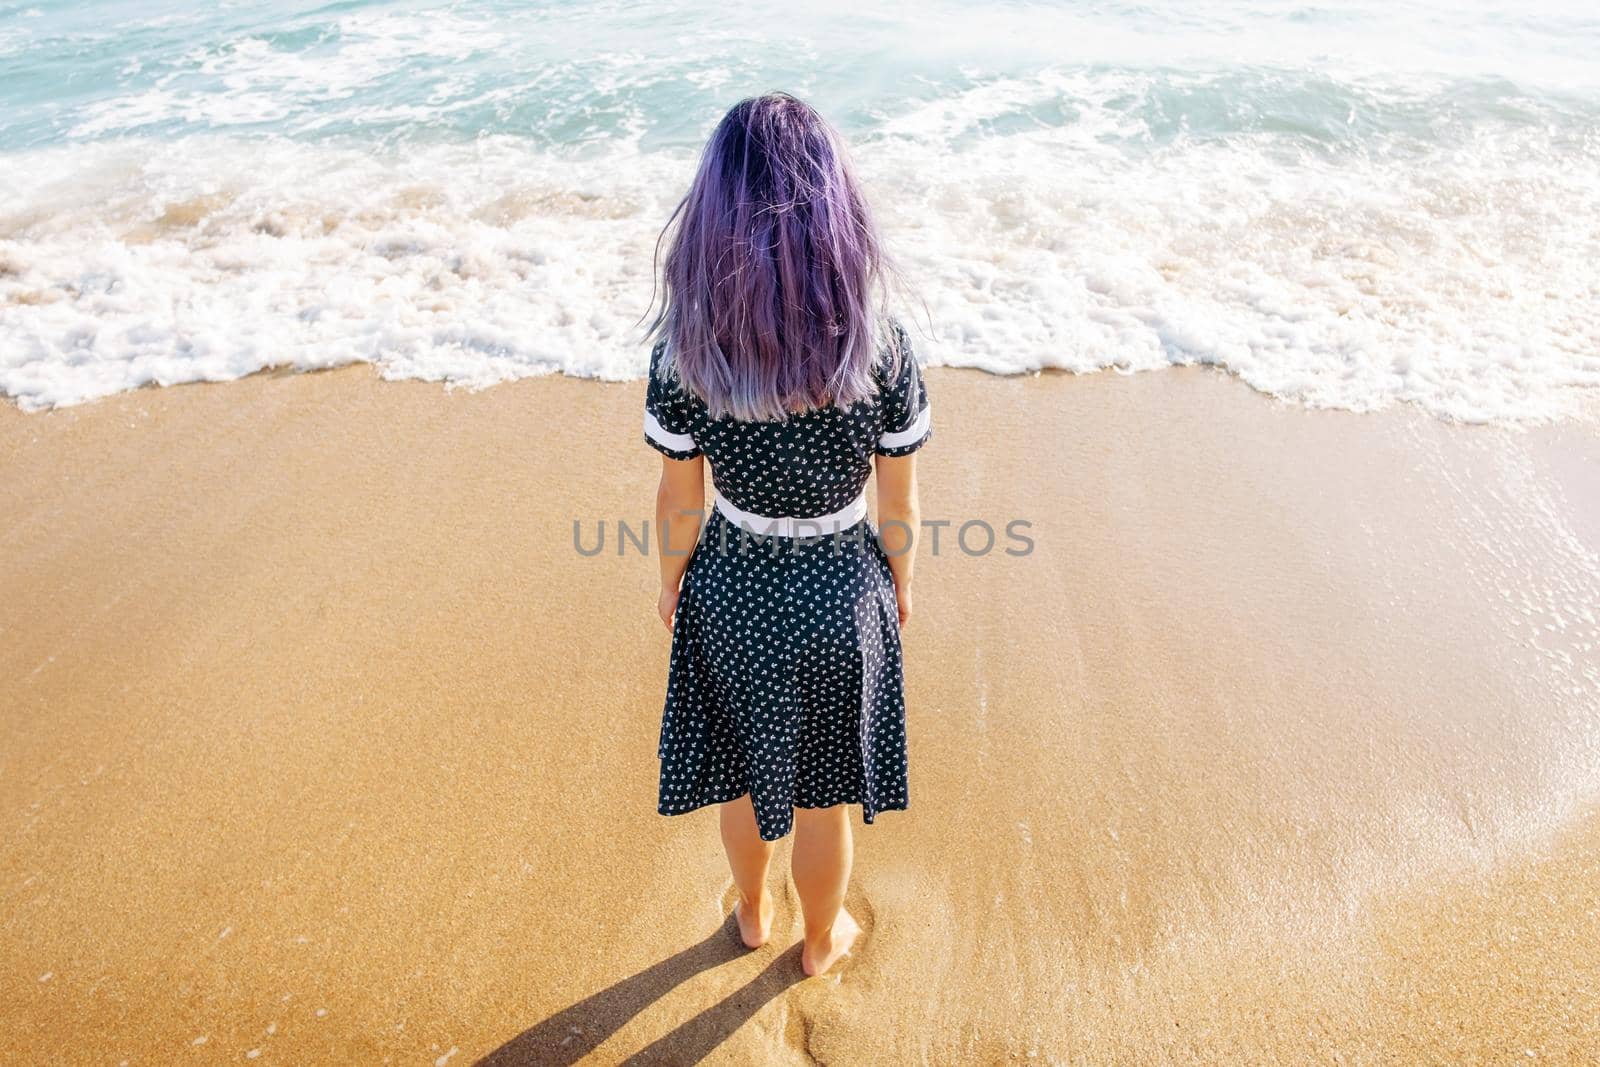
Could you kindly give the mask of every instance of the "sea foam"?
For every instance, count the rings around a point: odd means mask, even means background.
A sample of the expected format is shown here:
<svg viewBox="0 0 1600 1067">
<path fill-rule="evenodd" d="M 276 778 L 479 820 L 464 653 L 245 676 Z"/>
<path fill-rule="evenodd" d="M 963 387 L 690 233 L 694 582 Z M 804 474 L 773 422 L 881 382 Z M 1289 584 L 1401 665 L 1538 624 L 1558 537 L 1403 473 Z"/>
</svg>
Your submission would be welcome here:
<svg viewBox="0 0 1600 1067">
<path fill-rule="evenodd" d="M 618 381 L 645 373 L 640 322 L 650 306 L 656 237 L 691 178 L 696 148 L 726 103 L 775 79 L 814 99 L 840 122 L 911 290 L 900 301 L 925 361 L 1005 374 L 1213 364 L 1266 393 L 1308 405 L 1367 411 L 1402 402 L 1457 420 L 1542 420 L 1591 410 L 1600 370 L 1600 88 L 1582 81 L 1576 42 L 1600 38 L 1592 18 L 1499 16 L 1451 21 L 1425 6 L 1396 4 L 1419 41 L 1430 26 L 1446 44 L 1421 45 L 1371 30 L 1372 11 L 1239 5 L 1174 26 L 1138 7 L 1085 13 L 999 5 L 982 18 L 953 6 L 855 16 L 848 35 L 810 15 L 791 24 L 792 47 L 774 52 L 772 30 L 737 24 L 712 33 L 710 9 L 502 7 L 480 1 L 438 9 L 316 8 L 261 29 L 200 11 L 161 14 L 141 31 L 167 42 L 137 50 L 91 20 L 38 29 L 70 14 L 13 23 L 0 45 L 56 75 L 81 66 L 94 92 L 29 93 L 0 77 L 0 214 L 0 389 L 27 410 L 77 403 L 144 385 L 233 379 L 266 367 L 318 368 L 369 361 L 386 376 L 477 386 L 553 372 Z M 1507 79 L 1491 45 L 1512 18 L 1516 41 L 1539 43 Z M 917 20 L 940 32 L 922 43 L 905 32 Z M 1366 40 L 1383 64 L 1349 62 Z"/>
</svg>

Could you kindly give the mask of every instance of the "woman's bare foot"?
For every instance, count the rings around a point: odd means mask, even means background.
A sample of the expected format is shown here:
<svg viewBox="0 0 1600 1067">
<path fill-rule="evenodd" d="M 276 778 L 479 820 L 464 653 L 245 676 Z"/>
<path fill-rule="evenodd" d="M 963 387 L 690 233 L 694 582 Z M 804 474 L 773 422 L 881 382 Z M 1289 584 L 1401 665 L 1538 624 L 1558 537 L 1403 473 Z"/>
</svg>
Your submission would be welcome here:
<svg viewBox="0 0 1600 1067">
<path fill-rule="evenodd" d="M 764 899 L 756 905 L 745 907 L 742 895 L 734 904 L 733 912 L 739 926 L 741 939 L 746 946 L 753 949 L 761 947 L 769 939 L 772 920 L 772 908 L 770 899 Z"/>
<path fill-rule="evenodd" d="M 829 934 L 815 945 L 809 941 L 804 944 L 801 957 L 802 968 L 809 977 L 824 973 L 848 951 L 861 931 L 856 921 L 847 910 L 841 907 Z"/>
</svg>

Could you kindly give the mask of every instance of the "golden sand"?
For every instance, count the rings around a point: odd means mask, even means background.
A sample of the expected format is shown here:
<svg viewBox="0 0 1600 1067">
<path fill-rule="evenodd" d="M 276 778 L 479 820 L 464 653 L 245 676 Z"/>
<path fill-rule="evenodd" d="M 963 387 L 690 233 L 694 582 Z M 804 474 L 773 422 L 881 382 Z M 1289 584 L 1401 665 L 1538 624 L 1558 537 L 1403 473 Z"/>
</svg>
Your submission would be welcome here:
<svg viewBox="0 0 1600 1067">
<path fill-rule="evenodd" d="M 738 945 L 713 808 L 671 819 L 655 815 L 655 753 L 668 641 L 654 614 L 655 561 L 616 550 L 615 521 L 649 518 L 657 463 L 639 435 L 642 387 L 543 378 L 472 394 L 350 370 L 138 392 L 42 415 L 0 410 L 0 1016 L 0 1060 L 9 1063 L 691 1063 L 1574 1062 L 1600 1060 L 1600 591 L 1600 432 L 1584 422 L 1524 431 L 1446 425 L 1405 410 L 1363 416 L 1283 406 L 1211 371 L 1005 379 L 933 370 L 937 437 L 921 455 L 925 518 L 953 523 L 919 565 L 916 615 L 906 633 L 912 807 L 858 829 L 851 907 L 867 931 L 842 968 L 808 981 L 798 969 L 799 916 L 780 846 L 774 942 L 751 954 Z M 1001 533 L 988 555 L 962 553 L 955 527 L 976 518 Z M 1006 555 L 1005 522 L 1031 522 L 1032 554 Z M 604 519 L 608 550 L 581 557 L 572 536 Z"/>
</svg>

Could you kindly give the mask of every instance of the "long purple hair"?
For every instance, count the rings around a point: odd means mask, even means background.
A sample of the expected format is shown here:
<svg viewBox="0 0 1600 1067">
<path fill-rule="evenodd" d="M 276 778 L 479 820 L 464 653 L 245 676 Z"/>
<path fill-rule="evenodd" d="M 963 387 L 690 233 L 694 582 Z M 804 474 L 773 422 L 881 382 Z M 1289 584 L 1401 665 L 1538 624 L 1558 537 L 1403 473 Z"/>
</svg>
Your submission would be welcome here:
<svg viewBox="0 0 1600 1067">
<path fill-rule="evenodd" d="M 895 333 L 887 329 L 887 276 L 893 271 L 838 134 L 812 107 L 787 93 L 775 92 L 739 101 L 722 119 L 704 149 L 691 187 L 664 227 L 656 247 L 673 230 L 661 277 L 665 300 L 648 328 L 647 338 L 667 337 L 670 367 L 687 389 L 704 400 L 711 416 L 751 420 L 782 419 L 792 412 L 827 406 L 847 407 L 875 393 L 873 365 Z M 902 356 L 891 343 L 891 365 Z"/>
</svg>

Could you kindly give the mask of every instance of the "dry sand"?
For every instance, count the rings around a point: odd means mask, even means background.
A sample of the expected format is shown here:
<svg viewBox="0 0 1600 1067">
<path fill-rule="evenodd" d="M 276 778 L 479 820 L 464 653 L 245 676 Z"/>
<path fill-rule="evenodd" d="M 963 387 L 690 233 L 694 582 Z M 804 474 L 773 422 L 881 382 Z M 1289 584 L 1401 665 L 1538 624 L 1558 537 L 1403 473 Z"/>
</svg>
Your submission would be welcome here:
<svg viewBox="0 0 1600 1067">
<path fill-rule="evenodd" d="M 772 874 L 780 905 L 773 944 L 752 954 L 738 946 L 713 808 L 670 819 L 655 814 L 655 749 L 668 644 L 654 612 L 654 560 L 615 553 L 614 521 L 648 518 L 658 463 L 639 436 L 642 387 L 546 378 L 469 394 L 349 369 L 135 393 L 48 414 L 0 413 L 0 1059 L 8 1063 L 611 1063 L 728 1063 L 1571 1062 L 1600 1059 L 1600 432 L 1584 422 L 1531 430 L 1449 426 L 1403 410 L 1367 415 L 1294 409 L 1207 370 L 1011 379 L 932 371 L 938 431 L 921 464 L 928 519 L 1031 522 L 1032 554 L 965 556 L 951 541 L 920 563 L 917 614 L 906 632 L 912 807 L 861 827 L 851 905 L 868 932 L 842 968 L 809 981 L 798 970 L 798 917 L 782 845 Z M 572 526 L 608 521 L 607 552 L 578 556 Z"/>
</svg>

